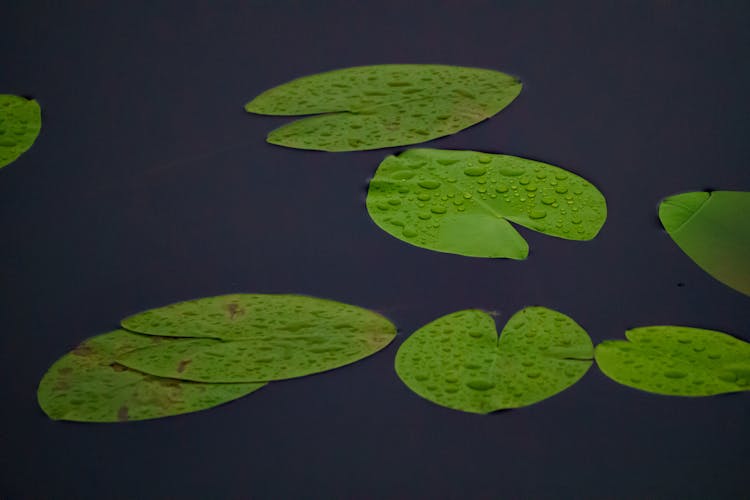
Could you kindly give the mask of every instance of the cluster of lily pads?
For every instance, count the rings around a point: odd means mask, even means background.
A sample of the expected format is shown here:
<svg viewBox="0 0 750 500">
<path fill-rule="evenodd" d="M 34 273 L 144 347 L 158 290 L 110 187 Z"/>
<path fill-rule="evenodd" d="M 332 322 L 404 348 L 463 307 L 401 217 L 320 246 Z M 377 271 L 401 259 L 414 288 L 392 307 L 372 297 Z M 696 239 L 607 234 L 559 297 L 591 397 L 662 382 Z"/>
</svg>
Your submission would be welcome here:
<svg viewBox="0 0 750 500">
<path fill-rule="evenodd" d="M 43 377 L 38 390 L 39 405 L 53 419 L 98 422 L 110 422 L 156 418 L 209 408 L 252 393 L 270 382 L 314 374 L 353 363 L 382 349 L 392 341 L 396 333 L 395 327 L 381 315 L 361 308 L 337 302 L 298 295 L 235 294 L 183 302 L 140 313 L 121 320 L 121 329 L 86 340 L 56 362 Z"/>
<path fill-rule="evenodd" d="M 126 318 L 121 329 L 87 340 L 52 366 L 39 386 L 39 403 L 51 418 L 88 421 L 110 421 L 152 418 L 207 408 L 253 392 L 270 381 L 306 375 L 350 364 L 385 347 L 395 336 L 395 327 L 380 315 L 353 306 L 309 297 L 257 295 L 219 296 L 176 304 Z M 423 397 L 450 408 L 479 413 L 529 405 L 560 392 L 582 377 L 595 359 L 604 374 L 625 385 L 660 394 L 695 396 L 750 390 L 750 349 L 748 344 L 721 332 L 676 326 L 652 326 L 626 331 L 627 341 L 605 341 L 594 349 L 588 334 L 567 315 L 541 307 L 528 307 L 513 315 L 498 338 L 492 316 L 477 310 L 459 311 L 436 320 L 418 330 L 403 343 L 396 357 L 395 370 L 407 386 Z M 370 182 L 366 202 L 367 213 L 382 230 L 407 243 L 430 250 L 475 257 L 527 259 L 529 245 L 512 224 L 559 238 L 582 241 L 594 239 L 607 218 L 606 198 L 591 182 L 561 167 L 513 156 L 472 151 L 412 149 L 383 159 Z M 356 151 L 414 144 L 455 133 L 499 113 L 519 95 L 522 86 L 518 78 L 493 70 L 437 65 L 382 65 L 348 68 L 300 78 L 263 92 L 244 107 L 250 113 L 273 115 L 310 115 L 270 132 L 267 142 L 293 148 L 327 151 Z M 664 199 L 658 210 L 664 229 L 688 256 L 715 279 L 750 296 L 750 193 L 733 191 L 687 192 Z M 40 130 L 41 118 L 37 101 L 0 94 L 0 168 L 30 148 Z"/>
<path fill-rule="evenodd" d="M 87 339 L 51 366 L 38 387 L 40 407 L 53 419 L 92 422 L 111 422 L 157 418 L 206 409 L 247 395 L 272 382 L 314 374 L 354 363 L 385 348 L 395 338 L 396 329 L 390 321 L 375 312 L 339 302 L 298 295 L 235 294 L 181 302 L 130 316 L 121 321 L 121 329 Z M 683 327 L 657 326 L 632 329 L 626 333 L 627 341 L 605 341 L 594 348 L 587 332 L 567 315 L 539 306 L 524 308 L 511 317 L 498 337 L 493 316 L 480 310 L 465 310 L 446 315 L 420 328 L 401 345 L 395 358 L 395 371 L 413 392 L 441 406 L 474 413 L 485 413 L 530 405 L 555 395 L 576 383 L 596 361 L 603 373 L 621 384 L 664 395 L 699 396 L 750 390 L 750 344 L 720 332 Z"/>
</svg>

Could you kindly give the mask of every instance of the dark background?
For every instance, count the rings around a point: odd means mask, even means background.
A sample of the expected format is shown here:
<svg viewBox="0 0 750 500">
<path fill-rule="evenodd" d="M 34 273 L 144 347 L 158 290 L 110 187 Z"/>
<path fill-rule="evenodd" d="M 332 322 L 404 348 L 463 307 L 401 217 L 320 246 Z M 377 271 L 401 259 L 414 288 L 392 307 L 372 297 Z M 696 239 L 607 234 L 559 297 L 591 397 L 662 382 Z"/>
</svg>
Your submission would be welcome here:
<svg viewBox="0 0 750 500">
<path fill-rule="evenodd" d="M 0 172 L 0 498 L 726 498 L 746 496 L 750 446 L 750 398 L 746 393 L 704 398 L 666 398 L 619 386 L 594 368 L 571 389 L 531 407 L 481 416 L 448 410 L 418 398 L 399 381 L 391 367 L 397 347 L 413 330 L 442 315 L 471 306 L 499 311 L 501 325 L 516 309 L 537 303 L 575 318 L 596 341 L 623 337 L 626 328 L 656 324 L 676 324 L 722 330 L 750 340 L 750 299 L 712 279 L 685 256 L 660 227 L 655 211 L 661 197 L 699 188 L 749 190 L 750 70 L 750 5 L 745 2 L 610 1 L 572 2 L 411 1 L 57 2 L 5 0 L 0 13 L 0 92 L 36 97 L 43 108 L 43 129 L 33 149 Z M 564 241 L 521 229 L 532 250 L 527 261 L 476 259 L 427 251 L 396 240 L 371 223 L 364 206 L 366 184 L 384 155 L 405 149 L 333 154 L 286 149 L 264 143 L 265 134 L 288 119 L 247 115 L 241 106 L 261 91 L 296 77 L 347 66 L 398 62 L 450 64 L 498 69 L 521 77 L 525 89 L 511 106 L 490 120 L 427 146 L 502 152 L 554 163 L 590 179 L 606 196 L 610 215 L 598 238 L 590 242 Z M 183 299 L 241 291 L 303 293 L 360 305 L 386 314 L 399 328 L 399 337 L 386 351 L 344 369 L 272 385 L 250 396 L 212 410 L 159 420 L 108 425 L 53 422 L 36 406 L 35 387 L 50 364 L 84 338 L 115 329 L 120 317 Z"/>
</svg>

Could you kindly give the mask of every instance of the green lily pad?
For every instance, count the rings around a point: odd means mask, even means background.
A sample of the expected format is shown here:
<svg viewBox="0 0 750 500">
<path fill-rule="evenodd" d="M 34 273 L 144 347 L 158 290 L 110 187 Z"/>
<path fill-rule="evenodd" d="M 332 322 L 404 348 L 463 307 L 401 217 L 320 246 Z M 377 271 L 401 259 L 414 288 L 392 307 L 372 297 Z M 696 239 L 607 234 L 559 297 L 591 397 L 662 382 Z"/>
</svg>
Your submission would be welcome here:
<svg viewBox="0 0 750 500">
<path fill-rule="evenodd" d="M 204 384 L 157 377 L 130 369 L 115 362 L 116 358 L 132 350 L 175 341 L 170 339 L 148 336 L 118 330 L 88 339 L 52 365 L 41 381 L 37 393 L 40 407 L 51 419 L 87 422 L 117 422 L 150 419 L 192 412 L 213 407 L 249 394 L 262 387 L 265 383 L 219 384 Z"/>
<path fill-rule="evenodd" d="M 0 168 L 9 164 L 15 160 L 32 146 L 41 129 L 41 111 L 37 101 L 13 95 L 0 94 Z"/>
<path fill-rule="evenodd" d="M 715 191 L 711 192 L 688 192 L 669 197 L 662 201 L 659 208 L 659 216 L 665 229 L 681 249 L 701 268 L 716 279 L 730 287 L 746 295 L 750 295 L 750 216 L 750 192 L 726 191 Z"/>
<path fill-rule="evenodd" d="M 658 394 L 681 396 L 706 396 L 724 393 L 750 390 L 750 344 L 718 331 L 676 326 L 652 326 L 632 329 L 626 332 L 626 340 L 612 340 L 603 342 L 596 347 L 595 358 L 599 367 L 603 373 L 620 384 Z"/>
<path fill-rule="evenodd" d="M 395 328 L 388 320 L 372 311 L 333 301 L 294 295 L 236 294 L 188 301 L 144 312 L 123 320 L 122 327 L 143 333 L 167 336 L 194 337 L 135 351 L 118 358 L 118 362 L 135 369 L 160 376 L 208 382 L 266 381 L 292 378 L 320 372 L 347 365 L 371 355 L 387 346 L 395 336 Z"/>
<path fill-rule="evenodd" d="M 266 140 L 271 143 L 293 148 L 332 151 L 365 150 L 418 143 L 455 133 L 494 115 L 511 103 L 521 91 L 521 83 L 514 77 L 492 70 L 451 66 L 409 64 L 365 66 L 342 69 L 300 78 L 265 91 L 244 106 L 247 112 L 269 115 L 319 115 L 298 120 L 272 131 Z"/>
<path fill-rule="evenodd" d="M 512 156 L 474 152 L 427 149 L 411 149 L 397 156 L 390 156 L 381 163 L 370 183 L 366 203 L 369 214 L 377 225 L 395 237 L 413 245 L 437 251 L 477 257 L 524 259 L 528 256 L 528 244 L 508 221 L 548 235 L 571 240 L 589 240 L 595 237 L 606 219 L 607 210 L 604 196 L 588 181 L 563 169 L 543 163 Z"/>
<path fill-rule="evenodd" d="M 493 317 L 479 310 L 464 310 L 444 316 L 419 329 L 402 344 L 396 356 L 395 367 L 397 374 L 408 387 L 422 397 L 445 407 L 475 413 L 488 413 L 493 411 L 530 405 L 555 395 L 576 383 L 592 365 L 593 347 L 588 334 L 574 321 L 564 314 L 542 307 L 527 307 L 513 315 L 498 338 Z"/>
</svg>

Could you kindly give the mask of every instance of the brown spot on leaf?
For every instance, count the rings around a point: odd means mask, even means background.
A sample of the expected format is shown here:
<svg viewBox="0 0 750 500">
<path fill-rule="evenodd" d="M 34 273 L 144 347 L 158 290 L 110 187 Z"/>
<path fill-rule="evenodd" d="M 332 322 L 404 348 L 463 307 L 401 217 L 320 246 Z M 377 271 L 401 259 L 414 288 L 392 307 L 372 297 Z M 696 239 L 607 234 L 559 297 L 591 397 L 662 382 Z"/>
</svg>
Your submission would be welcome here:
<svg viewBox="0 0 750 500">
<path fill-rule="evenodd" d="M 62 367 L 64 368 L 60 368 L 58 371 L 59 374 L 64 375 L 70 374 L 73 370 L 73 368 L 69 367 Z"/>
<path fill-rule="evenodd" d="M 110 367 L 116 372 L 122 372 L 127 370 L 129 369 L 125 366 L 121 364 L 114 362 L 110 364 Z"/>
<path fill-rule="evenodd" d="M 177 367 L 177 371 L 178 373 L 182 373 L 184 371 L 188 364 L 192 363 L 192 359 L 188 359 L 186 360 L 181 360 L 178 365 Z"/>
<path fill-rule="evenodd" d="M 230 319 L 233 320 L 238 316 L 241 316 L 245 314 L 245 310 L 237 304 L 235 303 L 229 303 L 231 304 L 227 304 L 226 308 L 230 315 Z"/>
<path fill-rule="evenodd" d="M 94 352 L 92 348 L 85 343 L 81 343 L 76 347 L 72 350 L 72 354 L 84 357 L 92 355 Z"/>
<path fill-rule="evenodd" d="M 117 416 L 118 421 L 123 422 L 128 420 L 129 419 L 128 412 L 128 407 L 124 405 L 118 409 Z"/>
<path fill-rule="evenodd" d="M 164 387 L 174 388 L 175 387 L 179 387 L 181 382 L 175 379 L 164 378 L 158 380 L 159 384 Z"/>
<path fill-rule="evenodd" d="M 71 385 L 70 381 L 67 379 L 58 379 L 53 387 L 53 390 L 63 392 L 69 389 Z"/>
</svg>

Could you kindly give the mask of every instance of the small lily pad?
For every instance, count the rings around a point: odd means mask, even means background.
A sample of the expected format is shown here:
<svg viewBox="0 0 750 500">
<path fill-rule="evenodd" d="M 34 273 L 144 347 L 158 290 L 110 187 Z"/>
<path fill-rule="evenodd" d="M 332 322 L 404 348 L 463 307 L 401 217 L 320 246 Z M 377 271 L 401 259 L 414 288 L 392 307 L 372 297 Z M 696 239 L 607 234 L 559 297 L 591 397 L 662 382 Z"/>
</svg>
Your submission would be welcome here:
<svg viewBox="0 0 750 500">
<path fill-rule="evenodd" d="M 218 384 L 205 384 L 158 377 L 133 370 L 117 363 L 115 359 L 132 350 L 175 341 L 157 337 L 141 335 L 118 330 L 88 339 L 52 365 L 41 381 L 38 390 L 38 399 L 40 407 L 51 419 L 87 422 L 117 422 L 150 419 L 192 412 L 213 407 L 249 394 L 262 387 L 264 383 Z"/>
<path fill-rule="evenodd" d="M 662 201 L 659 208 L 659 216 L 665 229 L 678 246 L 701 268 L 716 279 L 728 286 L 746 295 L 750 295 L 750 212 L 750 192 L 728 191 L 715 191 L 711 192 L 690 192 L 671 196 Z"/>
<path fill-rule="evenodd" d="M 247 112 L 270 115 L 318 115 L 296 121 L 272 131 L 267 142 L 293 148 L 332 151 L 364 150 L 419 143 L 455 133 L 494 115 L 507 106 L 521 92 L 521 84 L 517 78 L 492 70 L 452 66 L 407 64 L 403 65 L 382 65 L 354 67 L 303 77 L 265 91 L 244 106 Z"/>
<path fill-rule="evenodd" d="M 549 235 L 570 240 L 589 240 L 595 237 L 606 219 L 607 209 L 603 195 L 588 181 L 561 168 L 539 162 L 511 156 L 476 152 L 427 149 L 411 149 L 397 156 L 390 156 L 381 163 L 370 183 L 366 203 L 369 214 L 377 225 L 393 236 L 413 245 L 437 251 L 477 257 L 524 259 L 528 256 L 528 244 L 509 222 Z"/>
<path fill-rule="evenodd" d="M 183 302 L 141 313 L 123 320 L 122 325 L 127 329 L 153 335 L 193 337 L 134 351 L 118 358 L 120 364 L 155 375 L 207 382 L 265 381 L 292 378 L 333 369 L 358 361 L 386 347 L 395 338 L 396 328 L 385 318 L 371 311 L 343 303 L 297 295 L 235 294 Z"/>
<path fill-rule="evenodd" d="M 704 396 L 750 390 L 750 344 L 721 332 L 680 326 L 650 326 L 627 330 L 626 335 L 627 340 L 611 340 L 603 342 L 596 347 L 595 356 L 598 365 L 605 375 L 623 385 L 658 394 L 681 396 Z"/>
<path fill-rule="evenodd" d="M 4 94 L 0 94 L 0 168 L 6 166 L 15 160 L 32 146 L 41 129 L 41 110 L 36 100 L 29 100 L 19 96 Z"/>
<path fill-rule="evenodd" d="M 497 410 L 522 407 L 536 403 L 552 396 L 575 384 L 592 365 L 593 347 L 588 334 L 574 321 L 564 314 L 542 307 L 527 307 L 513 315 L 505 326 L 498 340 L 494 318 L 480 310 L 464 310 L 444 316 L 420 328 L 403 343 L 396 356 L 395 367 L 397 374 L 408 387 L 422 397 L 445 407 L 475 413 L 489 413 Z"/>
</svg>

